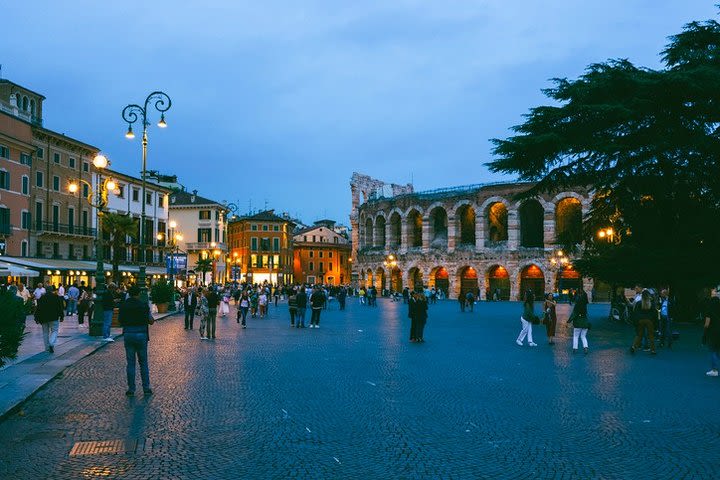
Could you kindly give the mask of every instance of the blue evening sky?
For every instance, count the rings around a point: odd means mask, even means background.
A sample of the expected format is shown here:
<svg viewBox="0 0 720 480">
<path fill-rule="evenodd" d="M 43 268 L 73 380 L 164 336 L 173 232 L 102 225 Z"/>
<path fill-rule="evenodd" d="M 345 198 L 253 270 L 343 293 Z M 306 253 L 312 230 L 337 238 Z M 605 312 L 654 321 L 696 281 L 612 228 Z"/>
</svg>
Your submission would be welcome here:
<svg viewBox="0 0 720 480">
<path fill-rule="evenodd" d="M 166 130 L 150 127 L 149 168 L 176 175 L 185 186 L 213 199 L 239 202 L 241 212 L 265 206 L 297 215 L 307 222 L 328 217 L 347 224 L 350 207 L 349 179 L 354 170 L 397 183 L 413 181 L 417 190 L 499 180 L 482 165 L 491 158 L 489 138 L 505 137 L 530 107 L 546 102 L 540 91 L 552 77 L 577 77 L 589 63 L 622 57 L 644 66 L 657 67 L 666 38 L 690 21 L 716 18 L 716 0 L 352 0 L 204 0 L 44 1 L 36 0 L 2 0 L 0 6 L 3 28 L 0 56 L 3 77 L 46 95 L 44 126 L 100 147 L 121 171 L 137 175 L 141 167 L 141 142 L 125 140 L 121 109 L 128 103 L 141 103 L 149 92 L 159 88 L 173 97 Z"/>
</svg>

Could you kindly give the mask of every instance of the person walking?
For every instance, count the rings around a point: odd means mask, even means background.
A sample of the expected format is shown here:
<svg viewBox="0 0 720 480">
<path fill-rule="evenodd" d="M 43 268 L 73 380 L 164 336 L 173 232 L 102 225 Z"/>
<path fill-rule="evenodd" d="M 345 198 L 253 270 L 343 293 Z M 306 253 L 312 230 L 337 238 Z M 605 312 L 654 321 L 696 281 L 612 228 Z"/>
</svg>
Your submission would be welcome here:
<svg viewBox="0 0 720 480">
<path fill-rule="evenodd" d="M 206 299 L 207 297 L 208 313 L 206 331 L 206 337 L 209 339 L 216 339 L 216 322 L 217 316 L 218 306 L 220 302 L 220 298 L 218 294 L 214 288 L 210 288 L 207 293 Z"/>
<path fill-rule="evenodd" d="M 77 309 L 78 301 L 80 297 L 80 291 L 76 284 L 74 284 L 67 290 L 67 299 L 66 316 L 70 316 L 77 313 Z"/>
<path fill-rule="evenodd" d="M 92 307 L 93 301 L 92 294 L 89 289 L 83 289 L 79 299 L 78 306 L 78 324 L 84 326 L 85 326 L 85 317 L 87 313 L 89 316 L 88 323 L 90 323 L 92 316 Z"/>
<path fill-rule="evenodd" d="M 123 336 L 127 362 L 126 371 L 128 388 L 125 396 L 134 396 L 135 392 L 136 368 L 136 360 L 140 367 L 140 373 L 143 392 L 146 397 L 153 394 L 150 384 L 148 356 L 149 328 L 154 322 L 147 302 L 143 302 L 140 298 L 140 289 L 136 284 L 128 289 L 129 298 L 120 304 L 119 311 L 119 322 L 123 329 Z"/>
<path fill-rule="evenodd" d="M 466 298 L 465 294 L 461 291 L 458 297 L 459 305 L 460 303 L 460 308 L 461 312 L 465 312 L 466 304 Z"/>
<path fill-rule="evenodd" d="M 666 343 L 668 348 L 672 348 L 672 343 L 673 339 L 672 334 L 672 322 L 671 311 L 673 306 L 670 300 L 668 288 L 661 290 L 660 295 L 660 347 L 664 347 Z"/>
<path fill-rule="evenodd" d="M 573 324 L 573 353 L 577 353 L 579 345 L 579 338 L 582 342 L 585 355 L 589 352 L 587 337 L 587 333 L 590 327 L 587 312 L 588 298 L 587 294 L 581 286 L 576 292 L 574 299 L 574 307 L 568 322 Z"/>
<path fill-rule="evenodd" d="M 416 292 L 409 293 L 408 304 L 408 318 L 410 318 L 410 332 L 409 339 L 411 343 L 418 342 L 417 326 L 418 328 L 417 321 L 415 305 L 417 302 L 416 296 Z"/>
<path fill-rule="evenodd" d="M 646 289 L 641 292 L 640 301 L 636 302 L 633 307 L 633 320 L 635 324 L 636 334 L 632 345 L 629 351 L 633 354 L 641 345 L 644 333 L 647 337 L 651 355 L 656 354 L 654 338 L 654 333 L 655 327 L 654 323 L 657 318 L 658 312 L 653 306 L 652 297 L 649 291 Z"/>
<path fill-rule="evenodd" d="M 115 342 L 111 335 L 111 328 L 114 309 L 116 306 L 116 296 L 115 294 L 117 286 L 113 283 L 109 283 L 100 298 L 100 303 L 103 313 L 103 318 L 102 333 L 103 341 L 110 342 Z"/>
<path fill-rule="evenodd" d="M 307 306 L 308 298 L 304 288 L 301 287 L 298 291 L 296 295 L 296 328 L 305 328 L 305 315 Z"/>
<path fill-rule="evenodd" d="M 220 305 L 220 309 L 222 317 L 226 317 L 229 313 L 230 309 L 229 310 L 230 295 L 229 291 L 225 290 L 223 293 Z"/>
<path fill-rule="evenodd" d="M 547 293 L 545 297 L 545 301 L 543 306 L 546 331 L 549 345 L 554 345 L 554 339 L 556 332 L 557 317 L 556 310 L 556 303 L 552 293 Z"/>
<path fill-rule="evenodd" d="M 346 300 L 347 292 L 345 288 L 340 288 L 336 296 L 338 300 L 339 308 L 341 311 L 345 310 L 346 304 Z"/>
<path fill-rule="evenodd" d="M 196 315 L 200 316 L 200 322 L 199 331 L 201 340 L 207 340 L 208 338 L 206 335 L 208 327 L 209 310 L 207 296 L 209 295 L 209 291 L 205 291 L 201 288 L 198 288 L 197 296 L 198 295 Z"/>
<path fill-rule="evenodd" d="M 422 294 L 416 294 L 417 300 L 414 307 L 415 308 L 415 312 L 414 316 L 416 321 L 416 341 L 421 343 L 425 341 L 424 338 L 424 329 L 427 321 L 428 315 L 428 303 L 426 297 Z"/>
<path fill-rule="evenodd" d="M 474 294 L 470 291 L 469 290 L 465 296 L 466 304 L 466 306 L 469 306 L 471 314 L 474 310 L 475 297 Z M 434 301 L 431 303 L 435 303 Z"/>
<path fill-rule="evenodd" d="M 246 328 L 246 319 L 248 311 L 250 307 L 250 300 L 246 291 L 240 295 L 239 300 L 239 305 L 237 313 L 237 322 L 242 324 L 242 328 Z"/>
<path fill-rule="evenodd" d="M 198 296 L 194 288 L 192 287 L 188 289 L 183 298 L 183 307 L 185 311 L 184 318 L 184 330 L 193 330 L 193 326 L 195 314 L 197 308 L 198 300 Z"/>
<path fill-rule="evenodd" d="M 361 287 L 358 293 L 359 299 L 360 304 L 365 304 L 366 290 L 362 287 Z"/>
<path fill-rule="evenodd" d="M 42 327 L 45 350 L 50 353 L 54 353 L 59 327 L 59 320 L 63 315 L 63 300 L 56 294 L 52 285 L 48 285 L 46 292 L 38 299 L 35 314 L 35 321 Z"/>
<path fill-rule="evenodd" d="M 535 317 L 534 310 L 534 295 L 532 290 L 527 290 L 525 294 L 523 305 L 523 312 L 520 318 L 522 328 L 516 342 L 519 346 L 523 346 L 525 337 L 527 336 L 529 347 L 535 347 L 538 345 L 533 342 L 532 333 L 532 323 Z"/>
<path fill-rule="evenodd" d="M 295 326 L 295 321 L 297 310 L 297 300 L 296 293 L 293 289 L 288 299 L 288 303 L 290 318 L 290 326 L 291 328 Z"/>
<path fill-rule="evenodd" d="M 707 345 L 710 352 L 711 362 L 711 369 L 705 375 L 712 377 L 719 377 L 718 368 L 720 365 L 720 298 L 714 297 L 710 299 L 706 309 L 703 338 L 703 344 Z"/>
<path fill-rule="evenodd" d="M 264 318 L 265 317 L 267 313 L 268 301 L 268 297 L 265 291 L 266 290 L 262 290 L 258 298 L 259 314 L 260 318 Z"/>
<path fill-rule="evenodd" d="M 313 292 L 310 298 L 310 302 L 312 311 L 311 322 L 310 328 L 319 328 L 320 315 L 325 301 L 325 297 L 321 290 L 317 286 Z"/>
</svg>

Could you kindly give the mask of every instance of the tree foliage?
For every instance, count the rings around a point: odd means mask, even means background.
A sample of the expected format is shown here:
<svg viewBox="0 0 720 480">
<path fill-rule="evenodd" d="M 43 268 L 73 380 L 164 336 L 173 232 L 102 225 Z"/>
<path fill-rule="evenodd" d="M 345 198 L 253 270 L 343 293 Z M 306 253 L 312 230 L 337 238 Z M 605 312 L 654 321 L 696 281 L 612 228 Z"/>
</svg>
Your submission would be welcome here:
<svg viewBox="0 0 720 480">
<path fill-rule="evenodd" d="M 4 366 L 7 361 L 16 358 L 19 347 L 25 334 L 24 332 L 25 308 L 23 302 L 15 295 L 4 290 L 0 292 L 0 367 Z"/>
<path fill-rule="evenodd" d="M 720 261 L 720 78 L 720 24 L 712 20 L 687 24 L 682 32 L 672 37 L 662 55 L 665 67 L 657 70 L 639 67 L 623 58 L 590 65 L 582 76 L 574 80 L 558 78 L 544 92 L 555 104 L 532 108 L 521 125 L 513 127 L 514 135 L 507 139 L 493 139 L 496 159 L 488 164 L 492 171 L 517 174 L 521 180 L 537 182 L 522 196 L 527 197 L 568 188 L 586 188 L 595 194 L 590 211 L 583 223 L 584 251 L 576 266 L 586 275 L 617 284 L 673 285 L 677 289 L 696 289 L 717 284 Z M 616 233 L 611 242 L 597 238 L 598 229 L 612 227 Z"/>
<path fill-rule="evenodd" d="M 102 221 L 102 231 L 110 237 L 110 244 L 112 248 L 112 254 L 110 259 L 113 270 L 113 281 L 119 284 L 120 280 L 119 264 L 126 260 L 125 255 L 127 244 L 126 238 L 130 236 L 133 240 L 137 238 L 138 224 L 138 220 L 131 217 L 132 216 L 113 213 L 104 213 Z"/>
<path fill-rule="evenodd" d="M 203 279 L 206 278 L 204 274 L 212 270 L 212 258 L 198 258 L 195 265 L 194 270 L 201 273 Z"/>
</svg>

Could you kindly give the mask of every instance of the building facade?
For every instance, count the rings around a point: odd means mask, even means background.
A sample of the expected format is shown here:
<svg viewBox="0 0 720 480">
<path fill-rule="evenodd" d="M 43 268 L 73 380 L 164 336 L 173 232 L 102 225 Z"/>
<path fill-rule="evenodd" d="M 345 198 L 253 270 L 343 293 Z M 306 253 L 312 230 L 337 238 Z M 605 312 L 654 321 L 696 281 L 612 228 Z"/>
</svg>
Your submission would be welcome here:
<svg viewBox="0 0 720 480">
<path fill-rule="evenodd" d="M 558 238 L 580 244 L 582 219 L 589 209 L 591 198 L 586 192 L 562 191 L 519 202 L 514 199 L 515 195 L 528 189 L 529 184 L 517 183 L 474 185 L 414 193 L 412 186 L 387 185 L 382 181 L 355 173 L 351 181 L 352 205 L 351 219 L 353 238 L 353 271 L 359 284 L 398 291 L 406 286 L 410 288 L 435 287 L 453 299 L 471 290 L 482 298 L 519 299 L 522 292 L 531 289 L 539 296 L 546 292 L 565 291 L 584 285 L 589 294 L 593 289 L 597 297 L 604 295 L 607 287 L 579 276 L 570 263 L 565 264 L 552 261 L 559 250 Z M 397 265 L 391 268 L 385 266 L 388 255 L 394 255 Z"/>
<path fill-rule="evenodd" d="M 335 231 L 335 222 L 331 220 L 316 221 L 313 226 L 296 231 L 293 237 L 293 252 L 294 256 L 293 269 L 295 281 L 301 283 L 316 284 L 344 285 L 350 283 L 350 263 L 351 247 L 348 238 Z"/>
<path fill-rule="evenodd" d="M 273 210 L 267 210 L 255 214 L 234 218 L 230 222 L 228 228 L 228 238 L 230 246 L 230 253 L 229 260 L 234 268 L 230 270 L 229 280 L 234 281 L 245 281 L 251 283 L 289 284 L 293 282 L 293 249 L 292 234 L 295 224 L 290 219 L 276 215 Z"/>
<path fill-rule="evenodd" d="M 228 247 L 226 240 L 226 225 L 225 216 L 228 210 L 224 205 L 209 199 L 199 196 L 196 191 L 188 192 L 180 190 L 169 194 L 169 219 L 176 222 L 176 232 L 182 234 L 183 240 L 178 243 L 178 247 L 181 252 L 187 253 L 187 263 L 189 275 L 187 279 L 188 283 L 208 283 L 214 280 L 218 282 L 223 281 L 227 275 L 226 271 Z M 200 259 L 205 260 L 210 259 L 211 267 L 209 271 L 201 272 L 196 268 Z"/>
</svg>

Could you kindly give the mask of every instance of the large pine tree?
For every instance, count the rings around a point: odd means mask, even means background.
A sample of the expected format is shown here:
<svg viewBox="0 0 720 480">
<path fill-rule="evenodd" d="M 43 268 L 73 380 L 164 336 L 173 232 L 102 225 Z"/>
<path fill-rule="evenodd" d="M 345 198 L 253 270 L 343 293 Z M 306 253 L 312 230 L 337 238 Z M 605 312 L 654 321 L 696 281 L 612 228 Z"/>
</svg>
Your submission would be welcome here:
<svg viewBox="0 0 720 480">
<path fill-rule="evenodd" d="M 517 174 L 521 179 L 538 182 L 524 196 L 576 186 L 588 188 L 595 193 L 589 216 L 584 219 L 585 248 L 575 265 L 586 275 L 619 285 L 669 285 L 689 313 L 694 294 L 703 288 L 718 285 L 720 263 L 720 24 L 711 20 L 687 24 L 682 32 L 672 37 L 662 55 L 664 67 L 658 70 L 639 67 L 624 59 L 590 65 L 580 79 L 553 79 L 554 86 L 543 91 L 555 103 L 531 109 L 523 124 L 513 127 L 515 135 L 503 140 L 494 139 L 496 159 L 488 164 L 491 171 Z M 611 242 L 598 238 L 597 231 L 609 227 L 617 232 Z"/>
</svg>

